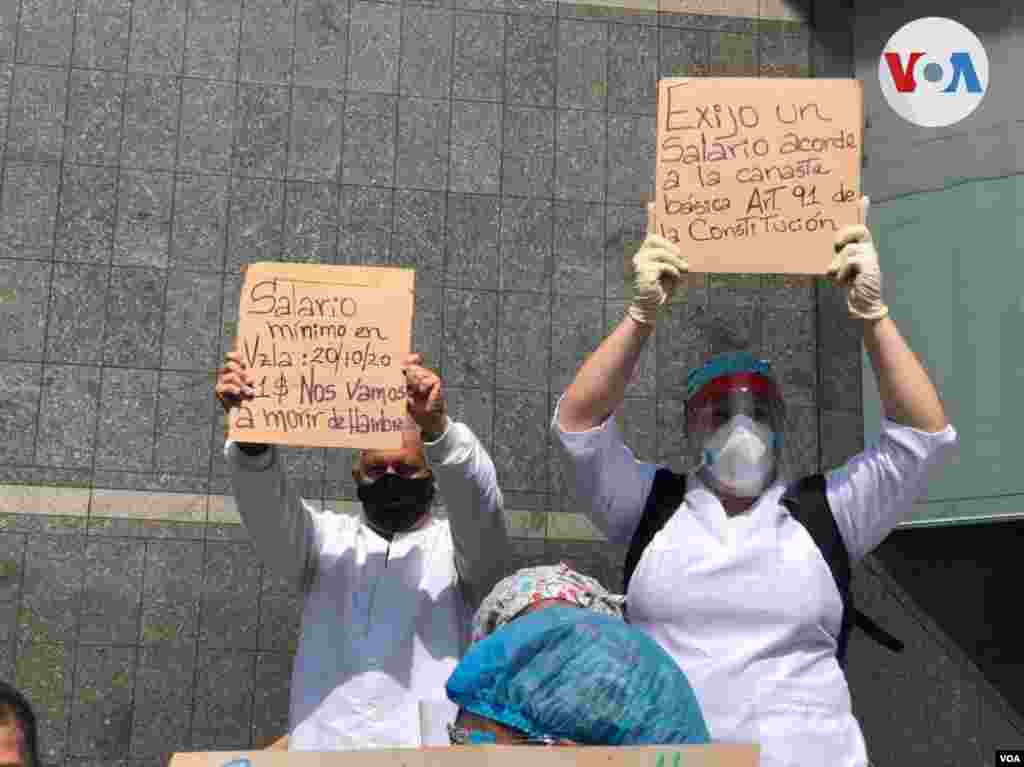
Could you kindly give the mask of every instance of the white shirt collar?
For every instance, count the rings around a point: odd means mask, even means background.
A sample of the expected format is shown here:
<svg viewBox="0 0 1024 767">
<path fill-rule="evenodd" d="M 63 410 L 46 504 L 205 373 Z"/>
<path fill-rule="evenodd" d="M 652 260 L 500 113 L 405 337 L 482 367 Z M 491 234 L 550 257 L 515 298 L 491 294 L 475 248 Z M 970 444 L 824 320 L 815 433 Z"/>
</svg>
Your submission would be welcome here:
<svg viewBox="0 0 1024 767">
<path fill-rule="evenodd" d="M 386 538 L 375 531 L 366 521 L 365 516 L 360 515 L 360 526 L 365 537 L 376 540 L 381 548 L 390 548 L 392 556 L 399 557 L 414 547 L 428 542 L 432 538 L 440 520 L 432 514 L 430 518 L 425 524 L 409 532 L 396 533 L 389 542 Z"/>
<path fill-rule="evenodd" d="M 713 490 L 701 479 L 698 472 L 690 473 L 685 502 L 691 512 L 704 526 L 713 535 L 722 543 L 726 543 L 751 527 L 759 525 L 765 509 L 775 509 L 786 487 L 785 483 L 778 479 L 763 492 L 751 506 L 743 513 L 732 517 L 728 517 L 720 500 Z"/>
</svg>

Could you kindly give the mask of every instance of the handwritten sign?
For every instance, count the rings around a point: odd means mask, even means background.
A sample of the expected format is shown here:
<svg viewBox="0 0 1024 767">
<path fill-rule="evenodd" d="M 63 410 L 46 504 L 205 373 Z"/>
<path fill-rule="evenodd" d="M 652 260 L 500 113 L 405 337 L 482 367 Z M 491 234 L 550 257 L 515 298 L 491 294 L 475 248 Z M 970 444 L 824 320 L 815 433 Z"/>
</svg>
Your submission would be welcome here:
<svg viewBox="0 0 1024 767">
<path fill-rule="evenodd" d="M 656 203 L 659 234 L 680 244 L 693 272 L 716 272 L 823 274 L 834 256 L 832 245 L 835 233 L 845 225 L 857 223 L 863 136 L 862 93 L 860 81 L 839 79 L 671 78 L 659 82 L 656 172 Z"/>
<path fill-rule="evenodd" d="M 256 377 L 255 396 L 229 413 L 229 437 L 238 441 L 316 447 L 401 448 L 405 414 L 405 385 L 401 370 L 410 345 L 414 295 L 414 273 L 411 269 L 259 263 L 247 267 L 241 294 L 236 348 Z"/>
<path fill-rule="evenodd" d="M 528 757 L 534 767 L 756 767 L 760 760 L 760 749 L 757 745 L 722 744 L 683 746 L 636 746 L 603 747 L 599 746 L 546 748 L 523 746 L 483 746 L 427 747 L 416 749 L 373 749 L 354 751 L 319 752 L 303 751 L 279 751 L 178 753 L 171 758 L 170 767 L 234 767 L 234 760 L 244 759 L 253 767 L 460 767 L 518 767 L 524 759 L 523 749 L 530 749 Z"/>
</svg>

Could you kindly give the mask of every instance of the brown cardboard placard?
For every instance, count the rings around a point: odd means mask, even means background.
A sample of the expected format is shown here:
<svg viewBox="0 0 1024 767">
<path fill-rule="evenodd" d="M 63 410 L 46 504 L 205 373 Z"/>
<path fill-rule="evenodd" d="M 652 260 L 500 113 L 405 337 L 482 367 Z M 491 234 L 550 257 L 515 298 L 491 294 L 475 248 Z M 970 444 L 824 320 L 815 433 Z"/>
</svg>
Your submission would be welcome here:
<svg viewBox="0 0 1024 767">
<path fill-rule="evenodd" d="M 704 746 L 575 747 L 500 746 L 403 749 L 383 749 L 329 752 L 274 751 L 180 753 L 172 757 L 169 767 L 520 767 L 524 758 L 534 767 L 757 767 L 759 760 L 759 747 L 755 745 L 735 744 L 713 744 Z"/>
<path fill-rule="evenodd" d="M 400 448 L 406 422 L 403 365 L 410 349 L 414 294 L 414 271 L 410 269 L 277 263 L 256 263 L 247 267 L 241 292 L 236 348 L 256 377 L 256 397 L 231 410 L 228 417 L 228 437 L 237 441 L 315 447 Z"/>
<path fill-rule="evenodd" d="M 835 233 L 845 225 L 859 223 L 860 174 L 863 140 L 863 103 L 861 82 L 852 79 L 710 78 L 667 78 L 659 82 L 656 166 L 656 209 L 658 233 L 679 245 L 693 272 L 824 274 L 832 258 Z"/>
</svg>

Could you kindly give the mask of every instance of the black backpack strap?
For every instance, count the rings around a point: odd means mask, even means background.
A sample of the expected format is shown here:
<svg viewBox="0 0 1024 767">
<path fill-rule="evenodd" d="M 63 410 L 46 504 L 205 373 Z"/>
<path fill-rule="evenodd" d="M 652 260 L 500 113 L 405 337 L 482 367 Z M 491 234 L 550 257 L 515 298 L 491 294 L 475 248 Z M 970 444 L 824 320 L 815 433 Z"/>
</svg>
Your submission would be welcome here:
<svg viewBox="0 0 1024 767">
<path fill-rule="evenodd" d="M 805 478 L 792 485 L 783 496 L 781 501 L 793 517 L 805 527 L 821 551 L 830 569 L 845 603 L 851 578 L 851 572 L 849 556 L 838 527 L 827 501 L 825 475 L 817 474 Z"/>
<path fill-rule="evenodd" d="M 817 474 L 802 479 L 788 489 L 781 500 L 792 516 L 806 528 L 828 564 L 840 594 L 843 606 L 842 624 L 838 641 L 837 656 L 841 665 L 845 663 L 849 629 L 855 624 L 873 639 L 894 652 L 900 652 L 904 644 L 887 632 L 867 616 L 853 606 L 850 584 L 852 574 L 849 555 L 827 499 L 825 475 Z"/>
<path fill-rule="evenodd" d="M 875 641 L 893 652 L 901 652 L 904 648 L 904 643 L 881 627 L 872 619 L 867 615 L 854 607 L 853 612 L 853 623 Z"/>
<path fill-rule="evenodd" d="M 627 593 L 631 577 L 645 549 L 653 538 L 664 526 L 681 504 L 685 496 L 686 480 L 685 474 L 677 474 L 667 469 L 662 468 L 657 470 L 641 517 L 632 537 L 626 556 L 624 568 L 623 594 Z"/>
</svg>

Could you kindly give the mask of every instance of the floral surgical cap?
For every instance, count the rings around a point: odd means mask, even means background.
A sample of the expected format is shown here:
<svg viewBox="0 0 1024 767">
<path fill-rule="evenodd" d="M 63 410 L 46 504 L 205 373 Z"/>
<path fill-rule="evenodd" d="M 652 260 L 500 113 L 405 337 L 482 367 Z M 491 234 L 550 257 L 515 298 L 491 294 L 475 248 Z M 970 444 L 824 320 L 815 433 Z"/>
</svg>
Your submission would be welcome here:
<svg viewBox="0 0 1024 767">
<path fill-rule="evenodd" d="M 710 737 L 698 701 L 685 675 L 672 658 L 647 634 L 619 619 L 572 607 L 555 606 L 517 619 L 471 647 L 448 680 L 445 688 L 449 699 L 466 711 L 535 737 L 548 737 L 584 745 L 634 745 L 708 743 Z"/>
<path fill-rule="evenodd" d="M 619 619 L 623 618 L 624 597 L 610 593 L 598 581 L 573 570 L 563 563 L 552 566 L 545 566 L 522 569 L 499 582 L 481 604 L 474 618 L 472 636 L 472 642 L 476 642 L 493 633 L 500 627 L 514 619 L 533 604 L 550 599 L 564 600 L 576 606 Z"/>
</svg>

